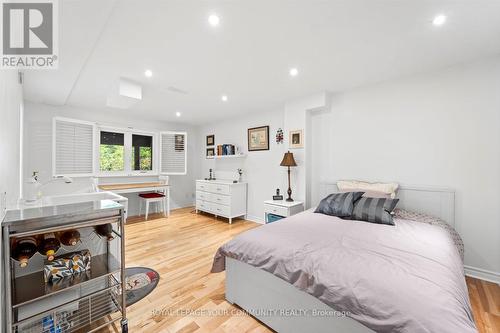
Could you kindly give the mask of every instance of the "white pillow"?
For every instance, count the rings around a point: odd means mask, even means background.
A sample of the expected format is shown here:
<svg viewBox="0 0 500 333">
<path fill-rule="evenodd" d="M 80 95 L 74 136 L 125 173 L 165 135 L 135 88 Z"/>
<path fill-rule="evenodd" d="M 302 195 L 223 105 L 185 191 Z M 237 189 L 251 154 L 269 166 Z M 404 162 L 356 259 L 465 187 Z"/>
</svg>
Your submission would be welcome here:
<svg viewBox="0 0 500 333">
<path fill-rule="evenodd" d="M 337 186 L 340 191 L 362 191 L 377 192 L 385 194 L 392 198 L 396 198 L 396 192 L 399 186 L 397 183 L 372 183 L 360 181 L 353 180 L 351 181 L 338 181 Z"/>
</svg>

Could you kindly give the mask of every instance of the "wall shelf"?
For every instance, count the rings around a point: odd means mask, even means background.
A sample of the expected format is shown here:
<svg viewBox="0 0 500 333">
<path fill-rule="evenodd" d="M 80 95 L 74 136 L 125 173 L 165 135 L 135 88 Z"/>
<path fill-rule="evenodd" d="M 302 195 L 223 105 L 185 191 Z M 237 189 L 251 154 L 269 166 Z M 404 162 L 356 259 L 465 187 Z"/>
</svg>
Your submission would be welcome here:
<svg viewBox="0 0 500 333">
<path fill-rule="evenodd" d="M 247 156 L 244 154 L 237 154 L 235 155 L 224 155 L 208 156 L 205 158 L 210 159 L 216 159 L 214 160 L 223 159 L 228 159 L 243 158 Z"/>
</svg>

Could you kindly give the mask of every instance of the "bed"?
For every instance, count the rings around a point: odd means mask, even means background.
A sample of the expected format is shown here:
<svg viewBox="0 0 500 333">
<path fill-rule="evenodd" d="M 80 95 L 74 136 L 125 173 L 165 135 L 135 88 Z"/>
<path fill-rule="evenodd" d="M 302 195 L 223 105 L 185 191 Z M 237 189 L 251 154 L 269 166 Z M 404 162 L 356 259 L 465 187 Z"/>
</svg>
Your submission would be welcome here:
<svg viewBox="0 0 500 333">
<path fill-rule="evenodd" d="M 213 272 L 226 271 L 226 300 L 238 305 L 266 325 L 279 332 L 476 332 L 464 277 L 462 260 L 449 231 L 435 225 L 402 219 L 396 219 L 396 226 L 386 226 L 358 221 L 347 221 L 313 212 L 309 210 L 278 222 L 254 229 L 239 235 L 219 249 L 214 259 Z M 454 192 L 450 190 L 413 187 L 401 187 L 397 193 L 400 200 L 398 207 L 407 211 L 415 211 L 435 216 L 454 227 Z M 321 185 L 323 195 L 337 191 L 335 183 Z"/>
</svg>

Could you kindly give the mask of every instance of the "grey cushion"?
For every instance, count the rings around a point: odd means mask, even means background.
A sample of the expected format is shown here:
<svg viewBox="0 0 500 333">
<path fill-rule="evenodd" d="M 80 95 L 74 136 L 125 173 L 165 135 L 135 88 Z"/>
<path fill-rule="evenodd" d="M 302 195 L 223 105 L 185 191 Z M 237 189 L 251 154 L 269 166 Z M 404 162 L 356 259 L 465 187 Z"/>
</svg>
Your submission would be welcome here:
<svg viewBox="0 0 500 333">
<path fill-rule="evenodd" d="M 355 202 L 354 208 L 351 217 L 352 220 L 356 220 L 369 222 L 381 224 L 394 225 L 392 214 L 391 214 L 395 208 L 399 200 L 400 199 L 376 198 L 364 197 Z"/>
<path fill-rule="evenodd" d="M 329 195 L 320 202 L 314 213 L 320 213 L 332 216 L 343 217 L 351 217 L 352 213 L 353 213 L 354 203 L 362 196 L 364 192 L 348 192 L 344 193 L 334 193 Z"/>
</svg>

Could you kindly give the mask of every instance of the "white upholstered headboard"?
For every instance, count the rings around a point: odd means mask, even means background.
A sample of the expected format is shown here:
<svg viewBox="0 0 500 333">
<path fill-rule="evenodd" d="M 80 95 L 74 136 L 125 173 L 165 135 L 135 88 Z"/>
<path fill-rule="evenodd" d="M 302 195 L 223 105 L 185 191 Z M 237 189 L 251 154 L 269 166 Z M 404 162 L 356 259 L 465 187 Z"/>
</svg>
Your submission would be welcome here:
<svg viewBox="0 0 500 333">
<path fill-rule="evenodd" d="M 455 228 L 455 190 L 438 188 L 400 185 L 396 197 L 400 199 L 397 208 L 423 213 L 437 217 L 443 220 Z M 338 192 L 336 182 L 320 183 L 320 198 L 324 198 L 331 193 Z"/>
</svg>

